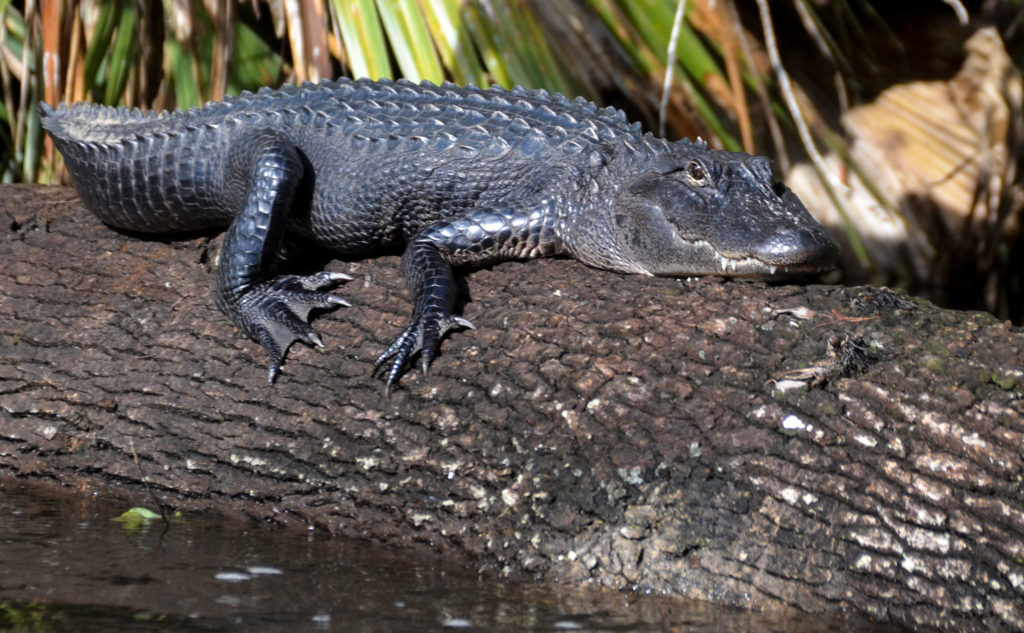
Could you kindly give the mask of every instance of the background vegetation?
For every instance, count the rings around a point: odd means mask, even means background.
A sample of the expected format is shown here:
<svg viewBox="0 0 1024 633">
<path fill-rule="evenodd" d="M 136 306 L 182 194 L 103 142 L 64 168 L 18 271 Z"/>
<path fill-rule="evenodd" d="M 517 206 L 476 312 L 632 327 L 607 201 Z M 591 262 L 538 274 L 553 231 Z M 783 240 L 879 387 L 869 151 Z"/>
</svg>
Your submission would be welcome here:
<svg viewBox="0 0 1024 633">
<path fill-rule="evenodd" d="M 981 25 L 996 23 L 1004 40 L 1019 41 L 1021 0 L 991 0 L 966 6 L 959 0 L 924 0 L 914 3 L 889 3 L 875 0 L 679 0 L 273 0 L 242 3 L 225 0 L 0 0 L 0 181 L 50 182 L 60 177 L 58 158 L 42 136 L 34 103 L 84 100 L 144 108 L 185 108 L 247 89 L 347 75 L 540 87 L 621 107 L 651 130 L 671 137 L 702 136 L 714 147 L 773 155 L 783 174 L 798 160 L 809 164 L 822 200 L 807 201 L 814 211 L 828 206 L 832 229 L 843 236 L 848 279 L 894 281 L 931 290 L 949 280 L 921 278 L 939 275 L 935 239 L 890 193 L 879 190 L 854 155 L 843 129 L 843 114 L 900 81 L 951 76 L 963 60 L 963 41 Z M 1020 317 L 1020 275 L 1005 275 L 1020 259 L 1018 207 L 1000 210 L 995 232 L 985 235 L 985 265 L 976 273 L 987 279 L 1000 270 L 995 295 L 965 300 Z M 874 205 L 909 231 L 919 230 L 928 264 L 923 271 L 893 265 L 871 233 L 870 220 L 850 211 L 849 179 L 866 188 Z M 967 256 L 977 255 L 973 241 Z"/>
</svg>

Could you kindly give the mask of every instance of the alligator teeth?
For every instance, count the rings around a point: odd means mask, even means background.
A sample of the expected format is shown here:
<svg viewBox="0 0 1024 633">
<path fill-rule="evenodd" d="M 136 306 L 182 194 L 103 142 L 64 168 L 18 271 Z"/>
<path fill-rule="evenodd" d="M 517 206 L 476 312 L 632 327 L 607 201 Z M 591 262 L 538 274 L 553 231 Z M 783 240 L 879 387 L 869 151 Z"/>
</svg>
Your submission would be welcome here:
<svg viewBox="0 0 1024 633">
<path fill-rule="evenodd" d="M 727 272 L 728 271 L 729 263 L 729 258 L 728 258 L 724 256 L 720 256 L 720 264 L 723 271 L 723 272 Z"/>
<path fill-rule="evenodd" d="M 777 266 L 773 265 L 769 265 L 768 268 L 769 275 L 775 275 L 777 268 Z"/>
</svg>

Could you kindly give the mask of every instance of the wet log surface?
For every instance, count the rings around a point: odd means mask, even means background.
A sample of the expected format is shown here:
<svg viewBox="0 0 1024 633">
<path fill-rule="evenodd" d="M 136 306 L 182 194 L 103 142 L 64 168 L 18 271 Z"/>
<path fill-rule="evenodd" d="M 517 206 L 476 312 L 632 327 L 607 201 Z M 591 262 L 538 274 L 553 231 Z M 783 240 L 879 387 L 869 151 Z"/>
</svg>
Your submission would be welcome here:
<svg viewBox="0 0 1024 633">
<path fill-rule="evenodd" d="M 1024 332 L 980 313 L 953 312 L 875 289 L 641 278 L 597 271 L 564 259 L 507 263 L 468 274 L 463 312 L 479 329 L 450 335 L 427 377 L 412 370 L 388 399 L 371 363 L 403 326 L 410 308 L 395 255 L 327 265 L 356 277 L 337 292 L 354 304 L 316 319 L 326 349 L 294 346 L 277 384 L 268 386 L 262 350 L 241 336 L 213 304 L 211 272 L 220 236 L 144 240 L 109 230 L 85 212 L 70 189 L 0 185 L 0 217 L 4 222 L 0 275 L 0 475 L 128 496 L 147 504 L 143 475 L 166 506 L 237 513 L 290 526 L 315 526 L 342 535 L 469 553 L 486 569 L 617 587 L 637 587 L 757 608 L 788 607 L 819 613 L 863 613 L 879 620 L 950 631 L 1023 631 L 1024 608 Z M 791 371 L 810 367 L 806 381 L 785 380 Z"/>
</svg>

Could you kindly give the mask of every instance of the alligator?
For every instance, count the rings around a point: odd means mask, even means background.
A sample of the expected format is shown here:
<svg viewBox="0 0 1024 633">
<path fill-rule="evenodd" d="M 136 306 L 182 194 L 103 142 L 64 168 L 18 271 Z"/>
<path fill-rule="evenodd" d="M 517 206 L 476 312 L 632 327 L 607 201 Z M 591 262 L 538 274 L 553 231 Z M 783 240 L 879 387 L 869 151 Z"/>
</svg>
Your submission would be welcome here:
<svg viewBox="0 0 1024 633">
<path fill-rule="evenodd" d="M 268 379 L 273 383 L 291 343 L 324 344 L 309 322 L 310 311 L 350 305 L 329 291 L 350 276 L 326 271 L 306 276 L 276 274 L 277 257 L 285 231 L 302 235 L 342 256 L 366 255 L 405 245 L 400 267 L 414 304 L 411 321 L 375 362 L 374 375 L 384 368 L 387 394 L 418 355 L 424 373 L 436 355 L 443 337 L 453 329 L 474 327 L 470 321 L 453 313 L 457 288 L 451 267 L 478 266 L 505 260 L 565 255 L 597 268 L 644 275 L 758 277 L 821 272 L 833 266 L 839 247 L 786 186 L 776 180 L 768 157 L 710 149 L 701 139 L 671 142 L 644 132 L 621 111 L 535 89 L 343 79 L 245 93 L 190 110 L 158 113 L 85 104 L 40 105 L 42 124 L 61 152 L 72 181 L 86 207 L 107 225 L 128 231 L 170 233 L 227 227 L 217 266 L 216 303 L 245 334 L 262 345 L 269 357 Z"/>
</svg>

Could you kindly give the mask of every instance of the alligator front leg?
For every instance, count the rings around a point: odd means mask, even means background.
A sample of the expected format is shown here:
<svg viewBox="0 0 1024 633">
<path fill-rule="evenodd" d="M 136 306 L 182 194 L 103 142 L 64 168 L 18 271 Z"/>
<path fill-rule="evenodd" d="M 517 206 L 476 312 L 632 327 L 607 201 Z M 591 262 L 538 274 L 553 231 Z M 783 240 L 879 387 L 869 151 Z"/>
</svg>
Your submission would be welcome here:
<svg viewBox="0 0 1024 633">
<path fill-rule="evenodd" d="M 224 238 L 218 267 L 217 304 L 251 338 L 261 344 L 269 355 L 268 381 L 274 382 L 288 347 L 297 340 L 322 347 L 322 339 L 307 322 L 311 310 L 349 305 L 346 301 L 321 290 L 352 278 L 341 273 L 322 272 L 304 277 L 291 275 L 271 277 L 269 272 L 275 261 L 294 195 L 303 178 L 304 166 L 295 146 L 284 136 L 270 130 L 262 130 L 248 135 L 232 149 L 225 174 L 226 187 L 229 197 L 244 202 Z"/>
<path fill-rule="evenodd" d="M 473 324 L 465 318 L 452 314 L 456 292 L 456 284 L 449 264 L 437 245 L 426 239 L 421 238 L 411 243 L 403 256 L 402 269 L 408 287 L 414 298 L 414 309 L 411 322 L 389 347 L 377 359 L 374 366 L 374 374 L 387 362 L 392 361 L 387 373 L 385 392 L 389 392 L 415 354 L 420 353 L 422 371 L 426 373 L 444 335 L 454 328 L 474 328 Z"/>
<path fill-rule="evenodd" d="M 546 200 L 536 208 L 519 212 L 479 211 L 459 219 L 437 223 L 425 229 L 410 242 L 402 258 L 402 272 L 415 304 L 411 322 L 388 348 L 375 362 L 375 371 L 388 364 L 386 390 L 388 394 L 416 353 L 420 355 L 421 368 L 425 374 L 446 333 L 457 328 L 475 328 L 470 321 L 452 313 L 457 288 L 450 266 L 460 264 L 482 265 L 492 261 L 554 255 L 561 249 L 554 233 L 555 216 Z"/>
</svg>

